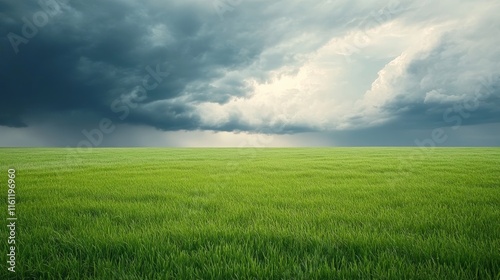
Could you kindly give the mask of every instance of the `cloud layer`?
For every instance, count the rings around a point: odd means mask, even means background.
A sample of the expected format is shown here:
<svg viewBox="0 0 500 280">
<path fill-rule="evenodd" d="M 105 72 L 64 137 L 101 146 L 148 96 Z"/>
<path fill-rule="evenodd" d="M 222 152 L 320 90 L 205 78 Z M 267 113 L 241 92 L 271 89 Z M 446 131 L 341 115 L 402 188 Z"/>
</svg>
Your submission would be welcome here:
<svg viewBox="0 0 500 280">
<path fill-rule="evenodd" d="M 43 0 L 38 2 L 0 2 L 0 46 L 0 127 L 35 131 L 37 127 L 54 126 L 54 135 L 61 134 L 55 127 L 71 126 L 77 135 L 83 129 L 96 128 L 103 117 L 122 127 L 147 127 L 165 131 L 197 131 L 267 133 L 275 134 L 320 133 L 341 139 L 340 135 L 381 134 L 390 131 L 403 134 L 409 131 L 447 127 L 454 130 L 463 125 L 494 126 L 500 121 L 500 19 L 496 14 L 500 7 L 498 0 L 432 2 L 394 1 L 375 3 L 371 1 L 250 1 L 149 1 L 141 2 L 122 0 L 104 1 L 75 1 Z"/>
</svg>

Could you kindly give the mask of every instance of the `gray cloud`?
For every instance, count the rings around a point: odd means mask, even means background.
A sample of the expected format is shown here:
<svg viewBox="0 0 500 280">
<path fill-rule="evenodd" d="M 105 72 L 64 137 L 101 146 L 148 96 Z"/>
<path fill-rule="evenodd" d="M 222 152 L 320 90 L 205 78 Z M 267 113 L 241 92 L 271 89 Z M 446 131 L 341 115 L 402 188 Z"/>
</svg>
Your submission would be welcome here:
<svg viewBox="0 0 500 280">
<path fill-rule="evenodd" d="M 410 130 L 427 129 L 460 125 L 482 125 L 500 123 L 500 53 L 497 48 L 500 23 L 494 12 L 498 5 L 492 1 L 439 2 L 390 1 L 386 3 L 354 1 L 244 1 L 229 8 L 220 18 L 211 1 L 97 1 L 44 0 L 23 2 L 0 1 L 0 126 L 41 133 L 39 128 L 63 118 L 65 125 L 73 126 L 74 136 L 64 142 L 75 146 L 81 130 L 95 128 L 104 117 L 116 125 L 148 127 L 164 131 L 189 131 L 206 130 L 230 132 L 259 132 L 285 134 L 318 132 L 349 140 L 351 135 L 364 135 L 392 131 L 411 136 Z M 410 32 L 428 32 L 436 42 L 427 46 Z M 388 64 L 392 60 L 402 64 L 398 71 Z M 52 127 L 51 134 L 63 133 Z M 386 143 L 400 143 L 386 139 Z M 300 79 L 300 85 L 291 84 Z"/>
<path fill-rule="evenodd" d="M 439 38 L 439 42 L 431 50 L 418 53 L 407 66 L 404 74 L 398 77 L 394 84 L 395 97 L 384 105 L 383 109 L 396 117 L 399 122 L 410 123 L 415 127 L 434 125 L 444 121 L 447 126 L 455 126 L 460 118 L 460 124 L 500 123 L 500 52 L 498 48 L 500 41 L 497 36 L 490 36 L 491 32 L 500 26 L 500 20 L 494 14 L 485 14 L 480 18 L 475 18 L 459 29 L 447 31 Z"/>
<path fill-rule="evenodd" d="M 18 44 L 19 52 L 16 56 L 10 49 L 8 38 L 3 36 L 4 49 L 10 51 L 2 52 L 0 73 L 2 77 L 2 111 L 5 115 L 0 119 L 0 123 L 7 125 L 21 124 L 23 117 L 49 112 L 68 112 L 76 110 L 87 111 L 107 116 L 111 113 L 110 106 L 113 100 L 129 93 L 142 84 L 144 76 L 148 74 L 145 70 L 147 66 L 154 68 L 158 65 L 165 71 L 170 71 L 170 77 L 164 79 L 158 87 L 149 91 L 146 99 L 141 103 L 149 104 L 162 100 L 168 100 L 181 95 L 192 95 L 194 99 L 204 91 L 203 99 L 224 102 L 232 94 L 244 94 L 235 87 L 233 91 L 214 90 L 215 94 L 211 94 L 208 84 L 210 80 L 221 76 L 229 69 L 235 68 L 249 58 L 239 56 L 235 48 L 223 43 L 208 32 L 201 30 L 206 23 L 201 22 L 205 18 L 213 18 L 210 13 L 195 5 L 174 3 L 171 7 L 163 7 L 163 12 L 155 11 L 155 5 L 147 6 L 120 1 L 100 2 L 70 2 L 67 7 L 60 4 L 61 11 L 51 19 L 48 24 L 39 29 L 38 34 L 26 44 Z M 6 34 L 12 30 L 19 30 L 17 35 L 22 36 L 22 23 L 16 19 L 29 16 L 36 12 L 36 7 L 11 7 L 13 13 L 9 19 L 17 24 L 3 25 L 2 34 Z M 166 129 L 181 127 L 195 127 L 196 119 L 169 119 L 158 127 Z M 156 124 L 155 114 L 145 118 L 146 109 L 132 114 L 126 121 Z M 163 109 L 189 110 L 189 105 L 181 109 L 182 103 L 175 106 L 169 105 Z M 169 32 L 168 36 L 164 34 L 155 37 L 155 32 Z"/>
</svg>

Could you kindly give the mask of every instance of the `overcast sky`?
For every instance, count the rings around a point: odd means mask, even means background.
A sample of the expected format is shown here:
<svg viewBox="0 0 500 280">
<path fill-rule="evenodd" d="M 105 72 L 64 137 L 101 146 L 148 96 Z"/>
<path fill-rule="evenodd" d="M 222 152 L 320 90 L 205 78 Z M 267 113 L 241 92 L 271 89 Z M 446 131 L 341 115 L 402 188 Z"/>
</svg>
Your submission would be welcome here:
<svg viewBox="0 0 500 280">
<path fill-rule="evenodd" d="M 320 0 L 316 1 L 204 0 L 134 1 L 130 0 L 86 1 L 57 0 L 25 1 L 0 0 L 0 146 L 238 146 L 393 146 L 500 146 L 500 2 L 496 0 L 452 1 L 416 1 Z"/>
</svg>

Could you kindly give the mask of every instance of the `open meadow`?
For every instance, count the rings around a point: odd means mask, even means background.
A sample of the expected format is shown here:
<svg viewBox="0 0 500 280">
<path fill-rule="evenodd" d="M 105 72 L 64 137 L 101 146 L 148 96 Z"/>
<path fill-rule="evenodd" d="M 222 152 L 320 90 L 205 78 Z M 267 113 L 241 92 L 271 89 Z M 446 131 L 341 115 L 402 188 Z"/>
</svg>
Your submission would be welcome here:
<svg viewBox="0 0 500 280">
<path fill-rule="evenodd" d="M 86 152 L 69 154 L 66 148 L 0 148 L 1 213 L 5 224 L 0 229 L 1 268 L 0 279 L 39 279 L 500 279 L 500 148 L 441 148 L 421 150 L 417 148 L 285 148 L 251 149 L 97 148 Z M 9 236 L 7 195 L 8 171 L 15 168 L 16 262 L 14 273 L 8 271 Z"/>
</svg>

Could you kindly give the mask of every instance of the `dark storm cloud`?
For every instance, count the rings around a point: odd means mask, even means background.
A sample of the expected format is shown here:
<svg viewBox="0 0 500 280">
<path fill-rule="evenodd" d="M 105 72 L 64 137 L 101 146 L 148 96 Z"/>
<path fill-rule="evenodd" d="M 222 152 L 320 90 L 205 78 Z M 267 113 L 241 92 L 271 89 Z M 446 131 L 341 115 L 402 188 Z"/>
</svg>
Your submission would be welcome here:
<svg viewBox="0 0 500 280">
<path fill-rule="evenodd" d="M 211 1 L 148 1 L 139 3 L 134 1 L 75 1 L 44 0 L 37 2 L 2 2 L 2 24 L 0 28 L 2 48 L 0 69 L 2 102 L 0 106 L 0 125 L 24 126 L 23 120 L 48 112 L 62 112 L 85 111 L 108 117 L 117 117 L 110 108 L 112 101 L 128 95 L 143 83 L 147 66 L 154 68 L 159 65 L 170 74 L 155 89 L 147 91 L 147 98 L 140 100 L 141 106 L 119 122 L 140 123 L 167 130 L 200 128 L 199 118 L 193 110 L 193 104 L 200 102 L 226 103 L 230 98 L 249 95 L 249 89 L 242 81 L 249 76 L 267 80 L 267 71 L 297 63 L 296 53 L 312 51 L 334 35 L 344 32 L 340 27 L 354 17 L 365 14 L 374 8 L 371 4 L 357 6 L 347 1 L 324 6 L 297 1 L 282 2 L 248 1 L 226 10 L 220 19 Z M 263 51 L 307 32 L 315 33 L 314 40 L 294 50 L 290 49 L 267 53 L 261 57 Z M 239 72 L 240 76 L 225 76 L 230 72 Z M 46 23 L 41 16 L 45 12 L 47 18 Z M 183 102 L 173 101 L 180 96 Z M 251 69 L 246 69 L 253 64 L 257 65 Z M 247 127 L 234 128 L 242 131 Z"/>
<path fill-rule="evenodd" d="M 169 71 L 169 76 L 161 81 L 157 87 L 148 91 L 142 103 L 149 104 L 159 100 L 168 100 L 184 94 L 196 99 L 224 102 L 232 95 L 245 95 L 241 88 L 234 84 L 227 84 L 231 89 L 211 89 L 208 85 L 210 80 L 222 76 L 226 70 L 236 69 L 249 62 L 258 52 L 257 47 L 247 50 L 246 56 L 240 56 L 240 49 L 225 42 L 220 36 L 207 29 L 211 21 L 217 23 L 212 11 L 203 6 L 179 2 L 159 7 L 160 3 L 142 4 L 124 1 L 110 1 L 58 2 L 50 1 L 57 11 L 44 26 L 38 27 L 33 22 L 33 15 L 44 10 L 35 4 L 2 4 L 7 17 L 2 20 L 1 33 L 10 36 L 3 36 L 0 71 L 1 85 L 0 125 L 21 126 L 25 117 L 47 112 L 89 111 L 106 116 L 112 114 L 110 107 L 112 102 L 121 96 L 129 94 L 137 87 L 143 85 L 144 77 L 148 75 L 147 67 L 154 69 L 159 66 L 161 72 Z M 177 117 L 177 112 L 189 110 L 190 106 L 177 103 L 163 108 L 171 118 L 160 121 L 154 113 L 162 111 L 157 108 L 147 117 L 144 109 L 132 114 L 125 121 L 133 123 L 141 122 L 167 129 L 191 128 L 196 127 L 196 118 Z M 23 25 L 34 26 L 37 30 L 32 38 L 27 38 L 23 32 Z M 155 28 L 159 28 L 159 37 L 155 38 Z M 169 38 L 162 37 L 166 31 Z"/>
<path fill-rule="evenodd" d="M 438 2 L 397 0 L 380 3 L 369 1 L 244 1 L 209 0 L 139 1 L 123 0 L 100 1 L 42 0 L 38 1 L 0 1 L 0 126 L 30 129 L 47 123 L 74 128 L 58 132 L 75 133 L 67 139 L 80 139 L 82 129 L 95 129 L 103 118 L 108 118 L 116 125 L 142 126 L 167 131 L 190 130 L 204 130 L 287 134 L 320 131 L 334 131 L 332 135 L 347 143 L 357 135 L 368 143 L 407 143 L 413 136 L 410 129 L 425 130 L 435 128 L 500 123 L 500 58 L 498 34 L 500 25 L 492 1 L 464 1 L 459 4 L 448 0 Z M 322 94 L 300 93 L 281 98 L 277 92 L 264 93 L 255 91 L 256 84 L 272 84 L 278 76 L 295 75 L 325 46 L 332 48 L 332 39 L 342 45 L 335 51 L 324 54 L 324 64 L 338 65 L 339 53 L 344 53 L 349 61 L 365 57 L 363 51 L 371 46 L 375 58 L 359 72 L 365 77 L 352 77 L 338 73 L 323 80 Z M 402 72 L 380 69 L 380 63 L 388 63 L 407 50 L 394 48 L 387 43 L 369 45 L 376 37 L 388 35 L 369 31 L 383 25 L 390 26 L 385 32 L 442 30 L 436 44 L 410 56 L 401 66 Z M 374 98 L 363 103 L 363 95 L 377 76 L 384 82 Z M 352 108 L 341 108 L 331 100 L 341 100 L 358 97 Z M 382 137 L 391 131 L 401 133 L 401 139 Z M 331 107 L 340 108 L 344 115 L 326 112 Z M 342 83 L 353 85 L 351 89 L 333 87 Z M 283 88 L 284 92 L 298 92 L 295 88 Z M 57 129 L 47 129 L 52 134 L 57 134 Z M 402 38 L 394 43 L 405 45 Z M 347 127 L 345 132 L 334 132 Z M 230 103 L 236 99 L 246 101 Z"/>
</svg>

